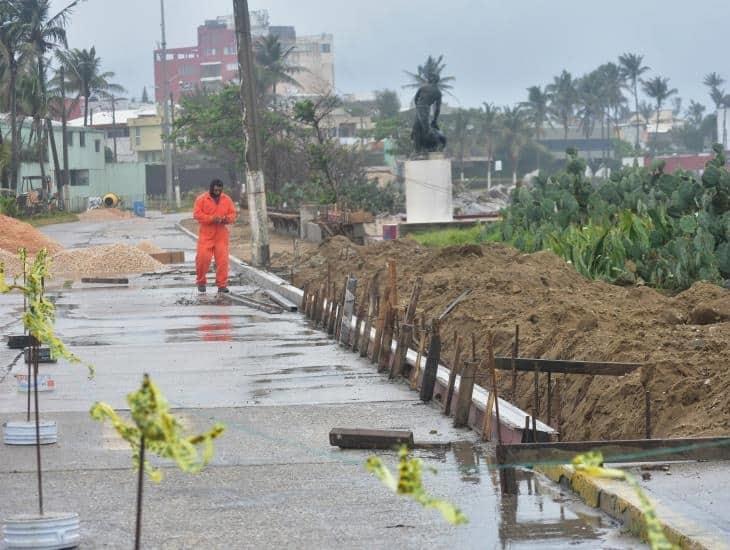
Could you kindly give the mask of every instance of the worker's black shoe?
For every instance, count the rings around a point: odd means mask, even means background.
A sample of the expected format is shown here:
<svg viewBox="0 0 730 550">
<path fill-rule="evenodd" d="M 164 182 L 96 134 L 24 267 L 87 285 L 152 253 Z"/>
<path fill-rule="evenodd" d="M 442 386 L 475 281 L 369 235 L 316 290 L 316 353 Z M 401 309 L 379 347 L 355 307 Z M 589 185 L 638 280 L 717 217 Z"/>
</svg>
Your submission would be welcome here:
<svg viewBox="0 0 730 550">
<path fill-rule="evenodd" d="M 206 293 L 206 285 L 198 285 L 198 292 L 201 293 Z"/>
<path fill-rule="evenodd" d="M 218 289 L 218 293 L 225 294 L 230 293 L 230 290 L 226 287 L 219 287 Z"/>
</svg>

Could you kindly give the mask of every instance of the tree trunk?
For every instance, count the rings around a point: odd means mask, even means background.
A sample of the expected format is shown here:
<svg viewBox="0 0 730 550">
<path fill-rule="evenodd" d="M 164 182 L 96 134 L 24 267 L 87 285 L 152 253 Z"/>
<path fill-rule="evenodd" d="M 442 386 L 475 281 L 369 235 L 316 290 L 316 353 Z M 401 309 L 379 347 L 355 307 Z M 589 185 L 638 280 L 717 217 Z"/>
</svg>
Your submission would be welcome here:
<svg viewBox="0 0 730 550">
<path fill-rule="evenodd" d="M 0 171 L 0 187 L 5 188 L 9 188 L 8 172 L 4 166 Z M 0 151 L 4 144 L 3 136 L 1 131 L 0 134 Z"/>
<path fill-rule="evenodd" d="M 84 111 L 84 127 L 88 127 L 88 106 L 90 94 L 87 92 L 84 96 L 85 100 Z"/>
<path fill-rule="evenodd" d="M 10 181 L 11 189 L 18 190 L 18 175 L 19 169 L 18 165 L 19 159 L 19 151 L 20 143 L 18 126 L 17 121 L 17 90 L 16 88 L 18 68 L 11 51 L 9 66 L 9 70 L 10 76 L 9 80 L 10 100 L 11 143 Z"/>
<path fill-rule="evenodd" d="M 51 149 L 54 167 L 55 180 L 59 201 L 63 200 L 62 193 L 63 191 L 61 182 L 62 178 L 61 170 L 55 136 L 51 120 L 49 116 L 46 120 L 47 131 Z"/>
<path fill-rule="evenodd" d="M 69 167 L 68 150 L 67 127 L 66 97 L 65 94 L 65 77 L 64 66 L 60 66 L 61 99 L 62 105 L 61 110 L 62 132 L 63 175 L 62 180 L 63 191 L 61 195 L 62 199 L 61 208 L 66 210 L 66 201 L 68 201 L 68 207 L 70 210 L 69 181 Z"/>
<path fill-rule="evenodd" d="M 635 146 L 635 151 L 638 156 L 639 146 L 640 148 L 639 139 L 640 125 L 638 117 L 639 115 L 639 105 L 637 83 L 634 79 L 633 88 L 634 88 L 635 106 L 636 111 L 635 114 L 636 125 Z"/>
</svg>

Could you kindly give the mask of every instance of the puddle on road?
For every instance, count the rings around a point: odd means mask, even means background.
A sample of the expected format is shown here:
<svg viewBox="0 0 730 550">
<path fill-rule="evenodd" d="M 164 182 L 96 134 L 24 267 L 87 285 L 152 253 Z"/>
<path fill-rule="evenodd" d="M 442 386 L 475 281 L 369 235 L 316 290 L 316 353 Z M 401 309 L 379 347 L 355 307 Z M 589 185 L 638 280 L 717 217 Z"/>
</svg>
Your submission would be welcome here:
<svg viewBox="0 0 730 550">
<path fill-rule="evenodd" d="M 423 460 L 426 467 L 435 467 L 438 473 L 423 480 L 434 495 L 454 494 L 442 484 L 454 482 L 454 473 L 463 484 L 453 499 L 454 503 L 462 509 L 470 519 L 469 528 L 484 532 L 484 548 L 518 548 L 522 549 L 545 548 L 622 548 L 646 548 L 638 540 L 622 534 L 619 524 L 601 513 L 585 505 L 573 494 L 527 470 L 517 470 L 517 495 L 501 495 L 499 475 L 493 449 L 465 441 L 452 443 L 449 447 L 416 450 L 414 454 Z M 473 541 L 473 534 L 468 538 Z"/>
</svg>

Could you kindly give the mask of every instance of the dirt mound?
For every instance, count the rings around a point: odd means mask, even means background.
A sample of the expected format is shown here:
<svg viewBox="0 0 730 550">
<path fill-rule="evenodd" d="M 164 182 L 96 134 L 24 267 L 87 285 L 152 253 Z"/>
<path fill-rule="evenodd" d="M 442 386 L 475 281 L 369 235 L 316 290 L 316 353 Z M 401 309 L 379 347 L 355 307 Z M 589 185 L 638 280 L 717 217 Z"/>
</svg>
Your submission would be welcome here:
<svg viewBox="0 0 730 550">
<path fill-rule="evenodd" d="M 427 320 L 437 316 L 467 287 L 473 291 L 445 320 L 442 330 L 444 345 L 442 357 L 447 363 L 453 356 L 454 332 L 466 337 L 477 336 L 478 355 L 483 355 L 488 332 L 495 334 L 498 354 L 509 355 L 516 324 L 520 326 L 520 356 L 527 357 L 646 363 L 643 376 L 651 393 L 654 434 L 658 436 L 725 434 L 730 426 L 730 394 L 724 390 L 730 380 L 730 291 L 702 282 L 673 298 L 646 287 L 620 287 L 585 279 L 560 258 L 549 252 L 525 254 L 502 244 L 428 249 L 408 239 L 378 243 L 364 248 L 339 237 L 324 242 L 317 250 L 303 256 L 295 270 L 294 283 L 323 282 L 329 270 L 334 281 L 341 285 L 348 272 L 367 280 L 378 274 L 381 293 L 385 284 L 385 268 L 387 259 L 397 260 L 399 306 L 405 307 L 417 274 L 425 278 L 418 310 Z M 642 373 L 638 371 L 623 378 L 603 377 L 552 377 L 558 386 L 552 408 L 554 425 L 559 411 L 565 436 L 569 439 L 609 439 L 643 437 L 643 400 Z M 531 412 L 533 401 L 533 375 L 519 375 L 516 402 L 524 409 Z M 546 382 L 541 380 L 540 418 L 546 420 Z M 506 373 L 500 374 L 503 393 L 511 387 Z M 710 324 L 693 323 L 700 318 Z"/>
<path fill-rule="evenodd" d="M 154 259 L 147 253 L 134 246 L 122 244 L 114 244 L 77 249 L 69 249 L 52 256 L 51 272 L 54 277 L 63 277 L 73 279 L 90 276 L 122 275 L 157 271 L 165 266 Z"/>
<path fill-rule="evenodd" d="M 104 221 L 110 221 L 128 219 L 134 218 L 134 214 L 132 212 L 115 208 L 105 208 L 101 209 L 97 209 L 89 210 L 80 214 L 78 216 L 81 221 L 89 222 Z"/>
<path fill-rule="evenodd" d="M 16 253 L 19 248 L 23 247 L 27 249 L 29 254 L 35 254 L 41 249 L 46 248 L 51 254 L 62 249 L 61 245 L 47 237 L 31 225 L 16 219 L 2 215 L 0 215 L 0 248 L 12 253 Z"/>
</svg>

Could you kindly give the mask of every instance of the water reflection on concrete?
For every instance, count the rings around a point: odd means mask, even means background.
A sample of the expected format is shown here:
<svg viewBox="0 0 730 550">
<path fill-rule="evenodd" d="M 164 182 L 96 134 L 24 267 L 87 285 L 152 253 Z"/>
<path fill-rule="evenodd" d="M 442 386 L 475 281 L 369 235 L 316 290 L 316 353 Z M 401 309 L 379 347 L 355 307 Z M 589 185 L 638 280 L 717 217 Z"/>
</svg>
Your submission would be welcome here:
<svg viewBox="0 0 730 550">
<path fill-rule="evenodd" d="M 470 485 L 487 484 L 483 489 L 495 495 L 498 526 L 498 547 L 503 548 L 631 548 L 644 547 L 637 540 L 620 534 L 617 522 L 583 504 L 577 497 L 529 470 L 517 470 L 517 495 L 501 495 L 499 474 L 493 447 L 476 445 L 467 441 L 452 443 L 449 451 L 444 453 L 444 462 L 448 465 L 453 460 L 463 482 Z"/>
</svg>

